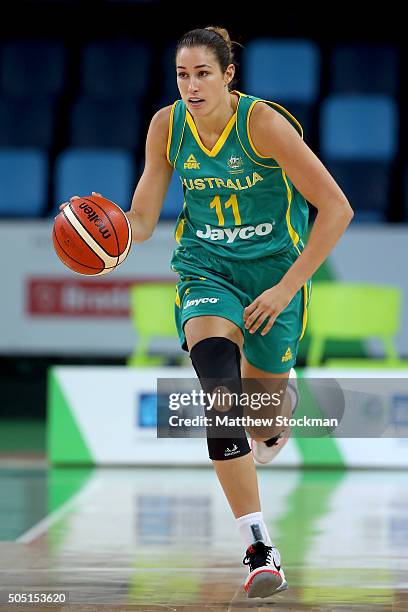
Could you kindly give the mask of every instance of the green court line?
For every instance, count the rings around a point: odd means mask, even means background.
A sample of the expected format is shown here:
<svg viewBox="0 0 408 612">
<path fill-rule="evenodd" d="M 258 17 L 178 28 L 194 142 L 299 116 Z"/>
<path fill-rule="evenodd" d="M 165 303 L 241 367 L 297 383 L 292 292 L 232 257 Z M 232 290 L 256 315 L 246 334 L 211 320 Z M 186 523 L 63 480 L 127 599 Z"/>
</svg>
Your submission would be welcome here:
<svg viewBox="0 0 408 612">
<path fill-rule="evenodd" d="M 301 427 L 293 427 L 293 439 L 301 456 L 303 466 L 336 467 L 342 468 L 346 466 L 346 462 L 340 449 L 337 440 L 329 435 L 326 437 L 302 437 L 303 432 Z M 295 413 L 295 417 L 301 417 L 305 415 L 309 417 L 323 417 L 320 409 L 308 387 L 306 378 L 299 372 L 298 375 L 298 386 L 300 394 L 300 398 L 299 405 Z"/>
<path fill-rule="evenodd" d="M 330 501 L 334 493 L 347 474 L 346 470 L 314 470 L 299 470 L 300 479 L 296 487 L 286 498 L 286 511 L 274 523 L 272 534 L 277 533 L 279 538 L 279 544 L 282 550 L 283 562 L 284 567 L 288 567 L 290 577 L 290 566 L 304 567 L 310 550 L 315 541 L 319 521 L 330 512 Z"/>
<path fill-rule="evenodd" d="M 301 456 L 302 464 L 299 471 L 300 477 L 298 484 L 286 499 L 287 510 L 275 523 L 272 532 L 279 534 L 279 540 L 283 549 L 283 565 L 288 568 L 288 579 L 290 583 L 290 567 L 305 567 L 310 550 L 314 543 L 318 529 L 319 521 L 330 512 L 330 501 L 339 486 L 347 474 L 345 461 L 335 438 L 329 436 L 322 438 L 300 437 L 301 429 L 294 427 L 292 433 L 299 436 L 293 438 Z M 307 378 L 303 378 L 299 371 L 298 376 L 298 386 L 301 398 L 298 408 L 295 413 L 296 418 L 305 415 L 312 417 L 322 417 L 321 410 L 307 384 Z M 301 469 L 319 465 L 338 469 Z M 308 595 L 305 590 L 303 597 L 308 600 Z"/>
<path fill-rule="evenodd" d="M 47 403 L 47 448 L 49 461 L 53 464 L 61 464 L 73 462 L 84 465 L 94 465 L 93 458 L 79 427 L 69 403 L 64 394 L 55 372 L 51 369 L 48 374 Z"/>
<path fill-rule="evenodd" d="M 383 585 L 391 580 L 389 571 L 385 569 L 366 569 L 362 568 L 356 571 L 366 571 L 368 580 L 361 585 L 351 584 L 345 588 L 322 585 L 322 575 L 325 581 L 332 579 L 335 584 L 341 572 L 346 576 L 350 569 L 317 568 L 313 566 L 313 560 L 310 556 L 310 552 L 319 536 L 319 522 L 331 513 L 331 498 L 347 476 L 347 470 L 304 470 L 300 472 L 301 478 L 294 490 L 286 497 L 287 509 L 279 519 L 273 522 L 272 533 L 278 535 L 276 542 L 282 553 L 282 562 L 290 585 L 297 589 L 299 600 L 308 606 L 333 605 L 340 600 L 346 605 L 371 604 L 376 606 L 380 603 L 390 605 L 392 602 L 393 590 Z M 291 584 L 291 569 L 296 570 L 298 584 Z M 333 524 L 333 529 L 339 527 Z"/>
</svg>

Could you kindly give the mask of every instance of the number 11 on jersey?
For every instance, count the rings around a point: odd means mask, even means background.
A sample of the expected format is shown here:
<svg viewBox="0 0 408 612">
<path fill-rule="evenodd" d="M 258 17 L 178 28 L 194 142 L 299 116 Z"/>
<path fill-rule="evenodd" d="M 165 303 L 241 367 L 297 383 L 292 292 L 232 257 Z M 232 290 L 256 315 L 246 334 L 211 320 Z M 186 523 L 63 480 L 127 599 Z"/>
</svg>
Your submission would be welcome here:
<svg viewBox="0 0 408 612">
<path fill-rule="evenodd" d="M 241 225 L 241 220 L 237 196 L 234 193 L 224 204 L 225 209 L 232 207 L 235 225 Z M 210 203 L 210 209 L 214 208 L 217 216 L 219 226 L 224 226 L 224 216 L 222 210 L 222 206 L 220 196 L 215 196 L 213 200 Z"/>
</svg>

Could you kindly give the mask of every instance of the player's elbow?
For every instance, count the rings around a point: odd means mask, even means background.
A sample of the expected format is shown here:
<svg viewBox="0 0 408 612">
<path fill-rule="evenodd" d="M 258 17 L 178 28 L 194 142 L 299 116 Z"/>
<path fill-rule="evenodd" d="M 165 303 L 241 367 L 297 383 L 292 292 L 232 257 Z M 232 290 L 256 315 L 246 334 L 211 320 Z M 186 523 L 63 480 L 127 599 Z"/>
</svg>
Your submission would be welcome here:
<svg viewBox="0 0 408 612">
<path fill-rule="evenodd" d="M 329 203 L 327 210 L 330 210 L 332 215 L 336 217 L 338 223 L 343 224 L 346 226 L 350 223 L 354 215 L 354 212 L 348 200 L 344 194 L 340 195 L 342 196 L 337 196 L 332 199 Z"/>
<path fill-rule="evenodd" d="M 152 233 L 147 234 L 147 233 L 140 234 L 142 233 L 138 232 L 137 234 L 133 234 L 132 232 L 132 242 L 140 244 L 148 240 L 152 235 Z"/>
<path fill-rule="evenodd" d="M 341 215 L 347 227 L 354 217 L 354 211 L 347 199 L 348 198 L 344 198 L 340 203 L 339 207 Z"/>
<path fill-rule="evenodd" d="M 142 243 L 150 239 L 153 234 L 154 230 L 154 228 L 146 228 L 139 226 L 135 229 L 135 231 L 132 230 L 132 242 L 137 243 Z"/>
</svg>

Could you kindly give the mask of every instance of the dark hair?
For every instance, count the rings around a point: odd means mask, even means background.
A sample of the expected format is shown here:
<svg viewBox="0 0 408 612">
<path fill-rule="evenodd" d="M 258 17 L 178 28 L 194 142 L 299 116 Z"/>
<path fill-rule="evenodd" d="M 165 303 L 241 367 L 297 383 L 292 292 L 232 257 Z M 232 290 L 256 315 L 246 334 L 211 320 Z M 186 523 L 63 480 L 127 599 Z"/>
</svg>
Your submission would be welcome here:
<svg viewBox="0 0 408 612">
<path fill-rule="evenodd" d="M 235 64 L 233 52 L 233 44 L 227 30 L 219 27 L 209 26 L 210 27 L 196 29 L 189 31 L 180 38 L 176 46 L 176 50 L 175 54 L 176 56 L 182 47 L 189 47 L 203 46 L 213 51 L 218 61 L 222 72 L 225 72 L 229 64 Z"/>
</svg>

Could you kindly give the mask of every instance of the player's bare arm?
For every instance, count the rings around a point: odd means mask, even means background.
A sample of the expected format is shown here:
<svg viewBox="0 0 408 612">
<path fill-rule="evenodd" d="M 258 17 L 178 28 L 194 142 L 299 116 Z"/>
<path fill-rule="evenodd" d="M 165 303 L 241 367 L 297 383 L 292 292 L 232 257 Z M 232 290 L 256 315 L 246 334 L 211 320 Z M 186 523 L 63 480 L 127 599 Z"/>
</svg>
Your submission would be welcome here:
<svg viewBox="0 0 408 612">
<path fill-rule="evenodd" d="M 152 118 L 146 139 L 145 158 L 145 168 L 135 190 L 130 211 L 126 213 L 132 228 L 133 242 L 142 242 L 150 238 L 157 224 L 172 174 L 173 170 L 166 157 L 166 152 L 171 106 L 167 106 L 156 113 Z"/>
<path fill-rule="evenodd" d="M 297 189 L 318 211 L 308 242 L 304 250 L 282 279 L 279 284 L 260 295 L 244 312 L 245 325 L 253 333 L 269 317 L 269 321 L 261 334 L 266 334 L 272 326 L 275 319 L 289 303 L 297 292 L 325 260 L 349 224 L 353 216 L 353 211 L 346 197 L 331 175 L 289 122 L 276 111 L 260 101 L 254 108 L 250 118 L 250 127 L 251 137 L 256 149 L 261 155 L 275 159 Z"/>
</svg>

